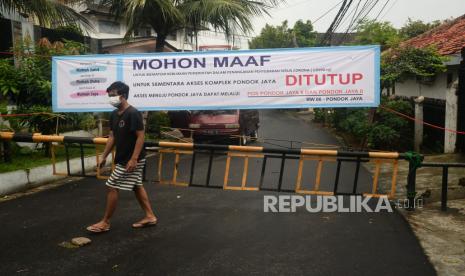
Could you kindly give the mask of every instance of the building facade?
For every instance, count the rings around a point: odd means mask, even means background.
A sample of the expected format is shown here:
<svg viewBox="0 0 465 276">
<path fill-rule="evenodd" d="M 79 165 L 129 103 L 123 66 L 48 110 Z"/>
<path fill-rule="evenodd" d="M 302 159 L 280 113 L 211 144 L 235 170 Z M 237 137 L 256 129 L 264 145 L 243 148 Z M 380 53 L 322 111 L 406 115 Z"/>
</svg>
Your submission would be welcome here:
<svg viewBox="0 0 465 276">
<path fill-rule="evenodd" d="M 456 131 L 465 131 L 465 126 L 462 117 L 465 116 L 460 110 L 464 111 L 465 91 L 459 91 L 459 85 L 461 62 L 463 65 L 463 58 L 461 53 L 465 48 L 465 15 L 447 22 L 425 33 L 406 41 L 403 45 L 421 48 L 432 46 L 436 48 L 439 54 L 447 58 L 445 64 L 447 68 L 446 72 L 440 73 L 433 77 L 427 80 L 409 79 L 395 84 L 395 95 L 418 99 L 419 97 L 422 101 L 417 101 L 416 108 L 421 108 L 421 114 L 427 115 L 424 121 L 435 124 L 445 129 L 425 129 L 425 131 L 442 138 L 443 147 L 445 153 L 450 153 L 458 151 L 464 152 L 465 149 L 461 140 L 464 135 L 457 136 Z M 438 135 L 441 131 L 442 136 Z"/>
</svg>

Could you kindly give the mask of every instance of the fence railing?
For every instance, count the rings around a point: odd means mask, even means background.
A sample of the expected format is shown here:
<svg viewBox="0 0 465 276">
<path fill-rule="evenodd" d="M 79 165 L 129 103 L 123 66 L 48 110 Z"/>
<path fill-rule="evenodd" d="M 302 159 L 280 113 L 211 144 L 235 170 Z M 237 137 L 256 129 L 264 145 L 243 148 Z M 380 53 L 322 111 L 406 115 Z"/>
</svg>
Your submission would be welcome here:
<svg viewBox="0 0 465 276">
<path fill-rule="evenodd" d="M 158 181 L 163 184 L 215 188 L 222 188 L 226 190 L 259 190 L 283 192 L 293 192 L 301 194 L 322 195 L 359 195 L 377 197 L 386 196 L 390 198 L 395 198 L 398 168 L 398 160 L 403 159 L 410 162 L 410 173 L 408 179 L 408 195 L 409 205 L 414 206 L 415 194 L 415 172 L 413 162 L 408 154 L 393 152 L 358 152 L 316 149 L 299 149 L 273 148 L 258 146 L 247 146 L 221 145 L 146 141 L 144 145 L 147 149 L 153 150 L 159 155 L 158 170 Z M 33 134 L 27 134 L 7 132 L 0 132 L 0 140 L 6 141 L 62 143 L 65 148 L 67 175 L 87 176 L 84 166 L 84 148 L 90 145 L 105 145 L 108 138 L 96 138 Z M 275 187 L 264 186 L 265 171 L 271 159 L 280 161 L 279 168 L 278 183 Z M 225 156 L 226 160 L 222 186 L 211 181 L 213 163 L 215 162 L 215 156 Z M 361 192 L 359 188 L 360 176 L 362 168 L 361 163 L 371 162 L 375 163 L 373 175 L 367 190 Z M 294 160 L 298 162 L 296 178 L 293 187 L 283 187 L 284 170 L 286 163 Z M 71 147 L 80 147 L 81 165 L 82 169 L 80 174 L 71 174 L 69 161 L 70 157 L 67 149 Z M 231 163 L 238 158 L 244 160 L 240 185 L 231 185 L 229 178 L 231 167 Z M 261 159 L 261 168 L 252 172 L 260 172 L 260 179 L 258 185 L 252 186 L 247 183 L 250 172 L 249 161 L 256 158 Z M 306 165 L 309 161 L 316 163 L 315 176 L 313 183 L 313 188 L 309 189 L 303 186 L 303 173 Z M 353 164 L 354 174 L 352 184 L 341 190 L 341 169 L 344 164 Z M 185 182 L 178 181 L 179 165 L 181 157 L 190 156 L 190 165 L 189 180 Z M 392 167 L 392 173 L 389 187 L 380 192 L 379 181 L 381 166 L 387 165 Z M 173 178 L 169 179 L 162 179 L 165 163 L 162 158 L 168 154 L 174 154 Z M 194 177 L 197 162 L 208 163 L 205 183 L 194 183 Z M 335 166 L 334 182 L 322 185 L 323 169 L 329 163 Z M 198 161 L 198 155 L 208 155 L 208 161 Z M 97 170 L 97 177 L 102 178 L 98 169 Z M 96 150 L 96 159 L 98 155 Z"/>
<path fill-rule="evenodd" d="M 465 168 L 465 163 L 438 163 L 426 162 L 422 162 L 420 166 L 417 168 L 430 167 L 438 167 L 442 168 L 442 175 L 441 196 L 441 210 L 443 211 L 447 211 L 448 191 L 448 182 L 449 168 Z M 416 169 L 414 169 L 412 173 L 412 174 L 416 174 Z"/>
</svg>

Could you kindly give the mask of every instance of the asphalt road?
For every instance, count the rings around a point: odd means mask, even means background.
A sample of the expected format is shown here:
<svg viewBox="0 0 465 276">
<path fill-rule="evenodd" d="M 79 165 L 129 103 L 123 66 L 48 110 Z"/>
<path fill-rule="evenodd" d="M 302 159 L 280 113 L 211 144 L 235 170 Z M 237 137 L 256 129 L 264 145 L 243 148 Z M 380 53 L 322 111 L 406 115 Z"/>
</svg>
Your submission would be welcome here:
<svg viewBox="0 0 465 276">
<path fill-rule="evenodd" d="M 103 211 L 105 190 L 103 181 L 89 178 L 71 182 L 62 186 L 31 195 L 0 203 L 0 275 L 251 275 L 435 275 L 434 270 L 405 220 L 397 213 L 310 213 L 300 208 L 296 213 L 263 213 L 263 195 L 278 195 L 273 192 L 224 191 L 220 189 L 186 188 L 155 184 L 151 182 L 145 184 L 159 219 L 158 226 L 135 230 L 130 227 L 142 214 L 136 201 L 131 192 L 121 192 L 118 206 L 109 232 L 98 235 L 86 234 L 85 227 L 99 219 Z M 298 119 L 281 112 L 266 111 L 261 114 L 262 125 L 260 135 L 264 137 L 273 136 L 280 139 L 307 140 L 328 144 L 337 142 L 329 134 Z M 225 157 L 215 157 L 211 185 L 222 186 Z M 76 236 L 85 236 L 93 239 L 91 244 L 81 248 L 65 248 L 58 245 Z M 287 162 L 282 184 L 289 188 L 294 184 L 296 163 Z M 204 183 L 207 166 L 204 157 L 199 157 L 194 183 Z M 240 161 L 232 166 L 231 185 L 239 181 L 242 173 Z M 265 184 L 274 188 L 276 171 L 279 167 L 279 163 L 270 167 Z M 181 180 L 187 179 L 190 162 L 186 156 L 179 166 Z M 342 189 L 351 189 L 353 180 L 350 167 L 346 167 Z M 367 189 L 370 182 L 368 173 L 362 170 L 360 181 L 360 190 Z M 309 162 L 306 181 L 311 189 L 313 170 Z M 250 186 L 256 185 L 256 169 L 251 169 Z M 169 178 L 169 158 L 163 168 Z M 149 178 L 154 176 L 156 169 L 148 167 Z M 329 179 L 334 176 L 329 169 L 324 175 Z"/>
<path fill-rule="evenodd" d="M 311 147 L 320 144 L 338 146 L 339 142 L 324 129 L 311 125 L 307 122 L 294 116 L 289 112 L 270 110 L 262 110 L 260 115 L 259 142 L 252 143 L 251 146 L 262 146 L 270 148 L 288 149 L 292 148 Z M 270 189 L 278 189 L 279 181 L 282 160 L 279 155 L 268 154 L 263 179 L 263 188 Z M 337 191 L 341 193 L 353 193 L 356 167 L 355 162 L 342 162 Z M 224 153 L 220 153 L 213 158 L 209 185 L 219 187 L 223 186 L 227 158 Z M 298 159 L 286 159 L 284 163 L 281 188 L 285 190 L 295 190 L 298 170 Z M 204 152 L 196 155 L 193 177 L 193 184 L 206 185 L 208 176 L 209 152 Z M 336 175 L 337 162 L 323 162 L 320 185 L 320 191 L 333 191 Z M 250 158 L 248 164 L 247 186 L 254 187 L 259 186 L 264 158 Z M 232 157 L 229 172 L 228 185 L 235 186 L 241 186 L 244 164 L 244 157 Z M 308 160 L 304 162 L 302 177 L 302 189 L 312 190 L 315 185 L 317 161 Z M 177 182 L 189 182 L 191 171 L 191 165 L 192 155 L 181 154 L 178 169 Z M 356 193 L 371 192 L 372 182 L 371 174 L 361 166 L 357 182 Z M 162 179 L 167 180 L 173 178 L 175 154 L 164 154 L 163 161 Z M 158 181 L 158 157 L 150 159 L 147 172 L 147 179 L 151 181 Z M 323 147 L 327 149 L 336 149 L 329 147 Z"/>
</svg>

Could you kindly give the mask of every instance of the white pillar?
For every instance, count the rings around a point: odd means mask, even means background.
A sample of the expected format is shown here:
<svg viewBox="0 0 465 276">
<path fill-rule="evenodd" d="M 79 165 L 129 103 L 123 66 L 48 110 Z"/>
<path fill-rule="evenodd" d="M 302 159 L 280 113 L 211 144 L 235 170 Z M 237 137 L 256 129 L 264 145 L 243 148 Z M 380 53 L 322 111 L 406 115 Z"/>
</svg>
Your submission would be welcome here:
<svg viewBox="0 0 465 276">
<path fill-rule="evenodd" d="M 456 92 L 458 88 L 458 78 L 452 84 L 446 91 L 446 105 L 445 128 L 453 130 L 457 130 L 457 108 L 458 110 L 457 101 L 457 97 Z M 455 132 L 445 131 L 444 149 L 444 153 L 454 153 L 456 148 L 456 140 L 457 136 Z"/>
<path fill-rule="evenodd" d="M 420 152 L 420 150 L 423 140 L 423 122 L 422 124 L 423 118 L 423 105 L 424 97 L 420 96 L 414 100 L 415 104 L 415 117 L 418 121 L 415 122 L 414 131 L 414 149 L 416 152 Z"/>
</svg>

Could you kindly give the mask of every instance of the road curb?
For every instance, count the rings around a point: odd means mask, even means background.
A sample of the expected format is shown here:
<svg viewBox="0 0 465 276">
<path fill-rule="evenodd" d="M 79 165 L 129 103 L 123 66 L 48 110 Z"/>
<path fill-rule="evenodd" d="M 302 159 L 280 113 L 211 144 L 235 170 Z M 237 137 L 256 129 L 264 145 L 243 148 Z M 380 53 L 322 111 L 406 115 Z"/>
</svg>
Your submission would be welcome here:
<svg viewBox="0 0 465 276">
<path fill-rule="evenodd" d="M 20 192 L 43 185 L 44 184 L 66 178 L 68 176 L 53 175 L 53 165 L 45 165 L 33 168 L 15 171 L 0 174 L 1 183 L 0 188 L 0 196 L 11 195 L 9 194 Z M 73 175 L 81 172 L 81 158 L 76 158 L 74 159 L 70 159 L 70 170 Z M 89 171 L 94 169 L 96 165 L 96 161 L 95 156 L 84 157 L 85 170 Z M 56 163 L 56 172 L 67 172 L 66 161 Z"/>
</svg>

